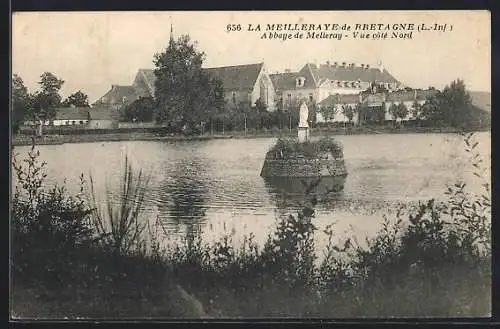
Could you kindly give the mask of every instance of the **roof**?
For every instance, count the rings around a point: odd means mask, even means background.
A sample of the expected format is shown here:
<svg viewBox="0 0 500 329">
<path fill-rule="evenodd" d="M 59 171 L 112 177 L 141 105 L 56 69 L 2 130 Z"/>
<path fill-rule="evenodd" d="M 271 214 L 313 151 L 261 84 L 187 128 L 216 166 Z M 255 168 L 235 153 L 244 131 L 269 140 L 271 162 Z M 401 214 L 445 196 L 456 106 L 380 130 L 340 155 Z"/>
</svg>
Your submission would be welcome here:
<svg viewBox="0 0 500 329">
<path fill-rule="evenodd" d="M 270 74 L 270 77 L 273 84 L 276 90 L 287 90 L 294 89 L 296 85 L 296 78 L 298 77 L 298 73 L 296 72 L 288 72 L 284 73 Z"/>
<path fill-rule="evenodd" d="M 55 120 L 88 120 L 88 115 L 90 108 L 86 107 L 59 107 L 61 108 L 56 108 L 56 113 Z"/>
<path fill-rule="evenodd" d="M 104 104 L 102 103 L 108 104 L 119 103 L 123 102 L 123 98 L 125 97 L 127 101 L 133 101 L 139 97 L 136 92 L 135 88 L 133 86 L 113 85 L 112 84 L 112 88 L 104 95 L 98 100 L 93 104 Z"/>
<path fill-rule="evenodd" d="M 415 101 L 416 97 L 415 96 L 417 95 L 416 91 L 397 91 L 393 92 L 387 93 L 386 100 L 388 102 L 400 102 Z"/>
<path fill-rule="evenodd" d="M 94 107 L 89 109 L 90 116 L 91 120 L 118 120 L 120 114 L 118 110 L 106 107 Z"/>
<path fill-rule="evenodd" d="M 373 82 L 373 81 L 385 83 L 399 83 L 399 81 L 392 76 L 387 70 L 371 67 L 351 66 L 344 66 L 325 64 L 321 64 L 317 70 L 317 76 L 318 80 L 324 80 L 326 79 L 334 81 L 352 81 Z"/>
<path fill-rule="evenodd" d="M 359 95 L 357 94 L 338 94 L 334 95 L 330 95 L 319 103 L 320 106 L 330 106 L 336 104 L 355 104 L 359 103 Z"/>
<path fill-rule="evenodd" d="M 205 68 L 204 71 L 208 73 L 221 80 L 223 84 L 224 90 L 239 91 L 249 91 L 253 90 L 255 84 L 264 64 L 259 62 L 258 64 L 254 64 L 231 66 L 223 67 Z"/>
<path fill-rule="evenodd" d="M 229 66 L 208 68 L 203 68 L 204 71 L 220 79 L 223 84 L 224 89 L 230 91 L 249 91 L 253 90 L 254 86 L 261 71 L 265 63 L 256 63 L 258 64 L 253 64 Z M 153 69 L 139 69 L 138 74 L 142 74 L 144 79 L 153 91 L 155 85 L 156 77 Z"/>
</svg>

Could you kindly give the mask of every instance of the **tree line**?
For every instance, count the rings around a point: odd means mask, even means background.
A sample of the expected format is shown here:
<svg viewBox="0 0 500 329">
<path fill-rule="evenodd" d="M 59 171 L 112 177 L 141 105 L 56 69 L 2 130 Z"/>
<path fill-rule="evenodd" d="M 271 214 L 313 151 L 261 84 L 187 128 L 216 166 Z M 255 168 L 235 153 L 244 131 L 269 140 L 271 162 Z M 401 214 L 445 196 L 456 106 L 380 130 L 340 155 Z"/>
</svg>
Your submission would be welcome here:
<svg viewBox="0 0 500 329">
<path fill-rule="evenodd" d="M 475 126 L 484 126 L 490 124 L 489 114 L 485 111 L 473 105 L 471 96 L 467 90 L 463 80 L 459 79 L 453 81 L 441 91 L 431 87 L 427 90 L 435 90 L 433 94 L 427 96 L 423 104 L 415 100 L 409 108 L 404 102 L 394 102 L 389 106 L 388 111 L 394 121 L 402 120 L 410 116 L 418 123 L 424 123 L 428 126 L 445 126 L 457 128 L 469 128 Z M 327 121 L 331 121 L 340 112 L 347 118 L 349 123 L 352 123 L 355 114 L 358 114 L 360 123 L 378 124 L 382 124 L 386 121 L 385 114 L 385 103 L 380 107 L 370 108 L 365 104 L 359 103 L 354 106 L 347 104 L 334 104 L 334 103 L 319 110 L 322 115 Z M 405 91 L 414 91 L 414 89 L 409 88 L 405 88 Z M 377 93 L 384 92 L 377 89 Z"/>
<path fill-rule="evenodd" d="M 28 120 L 37 122 L 40 120 L 44 121 L 54 119 L 56 115 L 56 109 L 59 107 L 67 107 L 71 106 L 80 107 L 90 107 L 88 100 L 88 96 L 80 90 L 70 95 L 64 101 L 60 93 L 61 89 L 65 82 L 64 80 L 60 79 L 50 72 L 45 72 L 40 75 L 39 89 L 31 92 L 26 87 L 22 78 L 17 74 L 13 74 L 12 79 L 11 110 L 11 123 L 15 132 L 23 122 Z"/>
</svg>

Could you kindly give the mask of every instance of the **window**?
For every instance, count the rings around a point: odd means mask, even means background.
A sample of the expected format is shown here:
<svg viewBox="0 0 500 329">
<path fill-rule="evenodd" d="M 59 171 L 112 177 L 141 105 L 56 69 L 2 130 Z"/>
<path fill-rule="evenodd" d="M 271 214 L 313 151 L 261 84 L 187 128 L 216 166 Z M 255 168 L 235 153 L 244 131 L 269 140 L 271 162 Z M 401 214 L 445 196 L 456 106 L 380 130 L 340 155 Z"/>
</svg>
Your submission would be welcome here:
<svg viewBox="0 0 500 329">
<path fill-rule="evenodd" d="M 248 93 L 248 101 L 250 102 L 252 99 L 252 93 Z"/>
<path fill-rule="evenodd" d="M 234 91 L 232 94 L 232 103 L 235 104 L 236 104 L 236 95 Z"/>
<path fill-rule="evenodd" d="M 313 94 L 311 93 L 309 93 L 309 101 L 312 102 L 313 102 Z"/>
<path fill-rule="evenodd" d="M 300 77 L 296 79 L 296 86 L 299 87 L 303 87 L 305 83 L 305 79 L 304 77 Z"/>
<path fill-rule="evenodd" d="M 81 119 L 79 122 L 80 125 L 83 125 L 84 123 L 83 119 L 82 121 Z"/>
</svg>

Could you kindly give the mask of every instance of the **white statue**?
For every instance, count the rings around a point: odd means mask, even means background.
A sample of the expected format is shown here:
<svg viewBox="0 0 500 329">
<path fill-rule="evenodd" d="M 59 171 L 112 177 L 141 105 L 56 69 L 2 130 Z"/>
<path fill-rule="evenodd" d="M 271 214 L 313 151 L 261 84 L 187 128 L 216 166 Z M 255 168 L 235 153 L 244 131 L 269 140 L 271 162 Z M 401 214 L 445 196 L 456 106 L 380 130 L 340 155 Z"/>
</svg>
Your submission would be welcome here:
<svg viewBox="0 0 500 329">
<path fill-rule="evenodd" d="M 309 127 L 308 122 L 308 108 L 304 101 L 300 107 L 299 116 L 299 127 L 302 128 L 307 128 Z"/>
</svg>

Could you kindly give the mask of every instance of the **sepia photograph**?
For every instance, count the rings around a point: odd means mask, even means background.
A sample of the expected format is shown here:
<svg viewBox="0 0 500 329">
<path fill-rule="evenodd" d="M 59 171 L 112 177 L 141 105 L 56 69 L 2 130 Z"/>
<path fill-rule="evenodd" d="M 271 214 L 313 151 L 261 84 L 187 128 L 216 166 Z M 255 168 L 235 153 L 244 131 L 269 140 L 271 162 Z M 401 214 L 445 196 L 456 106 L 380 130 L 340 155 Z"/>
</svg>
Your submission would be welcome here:
<svg viewBox="0 0 500 329">
<path fill-rule="evenodd" d="M 225 11 L 15 12 L 11 18 L 10 173 L 10 241 L 9 312 L 11 321 L 56 320 L 323 319 L 454 318 L 491 317 L 492 266 L 491 223 L 491 13 L 485 10 L 428 11 Z"/>
</svg>

